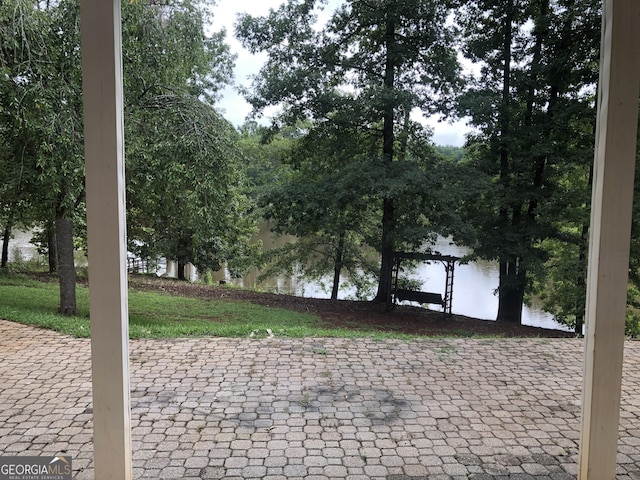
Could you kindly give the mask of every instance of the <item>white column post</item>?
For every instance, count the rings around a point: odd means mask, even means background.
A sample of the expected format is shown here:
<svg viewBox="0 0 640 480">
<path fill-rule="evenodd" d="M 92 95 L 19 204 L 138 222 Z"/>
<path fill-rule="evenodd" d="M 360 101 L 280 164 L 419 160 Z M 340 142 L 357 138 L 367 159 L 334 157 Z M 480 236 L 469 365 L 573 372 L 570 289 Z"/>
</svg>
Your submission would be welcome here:
<svg viewBox="0 0 640 480">
<path fill-rule="evenodd" d="M 615 480 L 624 342 L 624 334 L 635 160 L 640 80 L 640 2 L 636 0 L 605 0 L 603 11 L 600 75 L 592 205 L 587 301 L 584 376 L 582 406 L 582 428 L 580 442 L 580 480 Z"/>
<path fill-rule="evenodd" d="M 127 299 L 125 204 L 121 30 L 120 0 L 81 0 L 81 17 L 84 111 L 84 133 L 86 164 L 86 184 L 90 298 L 95 479 L 131 480 L 132 475 L 131 446 L 128 336 L 128 308 Z"/>
</svg>

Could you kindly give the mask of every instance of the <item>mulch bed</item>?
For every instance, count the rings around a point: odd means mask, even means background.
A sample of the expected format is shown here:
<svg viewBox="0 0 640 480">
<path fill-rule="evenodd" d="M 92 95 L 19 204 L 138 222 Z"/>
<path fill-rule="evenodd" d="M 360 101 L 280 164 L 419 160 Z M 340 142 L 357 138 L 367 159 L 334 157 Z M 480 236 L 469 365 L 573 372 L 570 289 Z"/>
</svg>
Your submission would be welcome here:
<svg viewBox="0 0 640 480">
<path fill-rule="evenodd" d="M 398 305 L 387 312 L 386 305 L 363 301 L 336 300 L 305 298 L 288 295 L 259 292 L 227 286 L 209 286 L 170 279 L 150 276 L 132 275 L 129 280 L 131 289 L 144 290 L 153 290 L 181 296 L 246 301 L 264 306 L 275 307 L 314 314 L 320 317 L 327 326 L 354 329 L 366 329 L 372 327 L 381 330 L 428 336 L 452 336 L 467 337 L 477 335 L 487 336 L 565 338 L 575 337 L 574 333 L 522 325 L 511 322 L 498 322 L 478 319 L 459 315 L 446 316 L 442 313 L 415 306 Z"/>
</svg>

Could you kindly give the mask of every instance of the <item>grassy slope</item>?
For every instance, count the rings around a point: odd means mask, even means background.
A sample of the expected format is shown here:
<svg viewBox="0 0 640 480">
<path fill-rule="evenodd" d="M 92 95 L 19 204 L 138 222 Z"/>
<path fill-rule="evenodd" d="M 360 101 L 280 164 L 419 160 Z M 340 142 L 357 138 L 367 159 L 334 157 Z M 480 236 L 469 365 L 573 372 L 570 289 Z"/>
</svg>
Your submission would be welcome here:
<svg viewBox="0 0 640 480">
<path fill-rule="evenodd" d="M 350 337 L 354 336 L 397 337 L 404 336 L 373 331 L 367 332 L 324 328 L 318 316 L 270 307 L 265 307 L 241 301 L 225 301 L 202 298 L 185 298 L 151 292 L 129 292 L 129 325 L 131 338 L 172 338 L 202 336 L 244 337 L 249 335 L 263 337 L 270 334 L 290 337 L 327 336 Z M 47 328 L 78 337 L 89 337 L 89 325 L 88 288 L 78 285 L 77 292 L 78 317 L 67 318 L 57 314 L 59 289 L 57 284 L 40 282 L 18 274 L 0 274 L 0 318 Z"/>
</svg>

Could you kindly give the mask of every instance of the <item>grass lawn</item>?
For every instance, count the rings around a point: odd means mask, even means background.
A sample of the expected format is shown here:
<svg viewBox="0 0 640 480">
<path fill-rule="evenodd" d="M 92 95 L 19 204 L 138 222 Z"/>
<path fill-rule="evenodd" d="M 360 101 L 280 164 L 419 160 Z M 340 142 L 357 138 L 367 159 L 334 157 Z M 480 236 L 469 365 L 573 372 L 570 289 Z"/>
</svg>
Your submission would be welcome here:
<svg viewBox="0 0 640 480">
<path fill-rule="evenodd" d="M 189 298 L 153 292 L 133 291 L 129 293 L 129 329 L 131 338 L 170 338 L 208 336 L 241 337 L 264 337 L 270 335 L 289 337 L 327 336 L 338 337 L 370 336 L 384 338 L 400 338 L 406 335 L 383 332 L 373 329 L 367 331 L 342 328 L 325 328 L 318 316 L 278 308 L 261 306 L 244 301 L 218 300 L 207 298 Z M 19 274 L 0 274 L 0 318 L 21 323 L 40 326 L 78 337 L 89 337 L 89 321 L 88 288 L 78 285 L 77 290 L 78 317 L 65 317 L 58 314 L 59 288 L 56 282 L 41 282 Z"/>
</svg>

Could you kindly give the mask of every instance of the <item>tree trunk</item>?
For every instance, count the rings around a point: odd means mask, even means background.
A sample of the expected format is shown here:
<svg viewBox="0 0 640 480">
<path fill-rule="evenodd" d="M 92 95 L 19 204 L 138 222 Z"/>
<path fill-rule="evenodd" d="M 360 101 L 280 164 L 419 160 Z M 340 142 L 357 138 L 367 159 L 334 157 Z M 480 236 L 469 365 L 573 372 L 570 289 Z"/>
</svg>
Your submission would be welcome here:
<svg viewBox="0 0 640 480">
<path fill-rule="evenodd" d="M 178 273 L 178 279 L 181 280 L 187 280 L 187 279 L 185 275 L 186 263 L 182 261 L 178 260 L 177 265 L 178 263 L 177 275 Z"/>
<path fill-rule="evenodd" d="M 501 322 L 507 322 L 517 324 L 521 324 L 522 318 L 523 308 L 524 288 L 502 288 L 499 298 L 499 306 L 496 321 Z"/>
<path fill-rule="evenodd" d="M 578 291 L 578 297 L 576 301 L 575 314 L 575 325 L 574 332 L 578 335 L 582 335 L 582 331 L 584 323 L 586 306 L 586 275 L 588 247 L 588 236 L 589 228 L 587 224 L 583 224 L 580 237 L 578 264 L 579 272 L 578 276 L 576 280 L 576 284 Z"/>
<path fill-rule="evenodd" d="M 541 0 L 539 13 L 534 30 L 536 38 L 533 57 L 530 68 L 530 77 L 526 113 L 524 123 L 529 128 L 533 127 L 533 110 L 535 99 L 536 88 L 540 88 L 538 79 L 541 68 L 541 55 L 544 39 L 548 36 L 549 22 L 548 18 L 549 8 L 549 0 Z M 553 122 L 559 95 L 559 87 L 554 82 L 550 86 L 549 98 L 547 104 L 547 120 L 542 129 L 543 133 L 537 139 L 540 146 L 550 144 L 553 131 Z M 547 154 L 539 154 L 534 156 L 534 165 L 533 192 L 538 193 L 542 189 L 546 166 L 548 161 Z M 529 202 L 528 217 L 531 224 L 535 224 L 539 200 L 534 197 Z M 536 144 L 529 147 L 531 151 L 541 150 Z"/>
<path fill-rule="evenodd" d="M 74 261 L 74 249 L 73 230 L 71 221 L 63 216 L 62 212 L 57 212 L 55 222 L 59 268 L 60 300 L 59 312 L 64 315 L 69 316 L 75 316 L 77 313 L 76 298 L 76 273 Z"/>
<path fill-rule="evenodd" d="M 9 247 L 11 232 L 11 225 L 9 221 L 5 227 L 3 238 L 2 247 L 1 259 L 0 268 L 4 269 L 8 268 L 8 259 Z"/>
<path fill-rule="evenodd" d="M 584 222 L 582 226 L 579 248 L 578 266 L 579 272 L 576 280 L 576 284 L 578 288 L 578 297 L 576 301 L 575 316 L 575 334 L 582 335 L 586 311 L 586 280 L 588 257 L 588 250 L 589 222 Z M 593 181 L 593 165 L 589 170 L 588 184 L 591 188 Z M 588 209 L 587 204 L 584 208 Z"/>
<path fill-rule="evenodd" d="M 381 249 L 381 263 L 378 287 L 374 302 L 379 303 L 386 303 L 390 301 L 393 273 L 394 236 L 395 230 L 393 198 L 384 198 L 383 205 Z M 383 164 L 388 169 L 392 168 L 394 152 L 394 119 L 395 105 L 389 103 L 385 108 L 383 122 Z M 392 19 L 387 20 L 385 36 L 386 56 L 384 87 L 390 91 L 395 87 L 395 60 L 393 51 L 395 42 L 395 25 Z"/>
<path fill-rule="evenodd" d="M 48 222 L 46 227 L 47 243 L 48 262 L 49 268 L 49 273 L 56 273 L 58 270 L 58 259 L 57 242 L 56 235 L 55 226 Z"/>
<path fill-rule="evenodd" d="M 511 1 L 507 7 L 507 13 L 504 23 L 503 66 L 503 79 L 501 103 L 499 115 L 500 130 L 499 135 L 500 139 L 499 146 L 499 179 L 504 196 L 508 195 L 508 188 L 510 181 L 510 169 L 509 160 L 508 139 L 510 132 L 510 89 L 511 55 L 512 27 Z M 499 213 L 500 223 L 508 228 L 510 226 L 508 205 L 507 198 L 503 198 Z M 507 270 L 507 260 L 500 258 L 500 278 Z"/>
<path fill-rule="evenodd" d="M 498 293 L 499 293 L 499 303 L 496 321 L 521 324 L 523 305 L 526 282 L 526 273 L 524 269 L 518 267 L 520 261 L 516 260 L 509 261 L 500 263 L 500 273 Z"/>
<path fill-rule="evenodd" d="M 508 146 L 509 142 L 511 117 L 510 107 L 511 48 L 513 33 L 513 1 L 509 0 L 506 6 L 503 30 L 503 62 L 502 81 L 503 79 L 499 124 L 500 122 L 500 144 L 499 148 L 500 172 L 500 183 L 503 189 L 503 195 L 508 195 L 508 189 L 510 182 L 510 154 Z M 515 281 L 516 267 L 516 260 L 512 259 L 505 255 L 500 258 L 499 267 L 499 285 L 498 290 L 499 306 L 496 321 L 521 322 L 523 292 L 520 296 Z M 501 224 L 508 228 L 514 228 L 514 219 L 510 218 L 507 198 L 504 198 L 499 214 Z M 518 306 L 518 298 L 520 298 L 520 302 Z"/>
<path fill-rule="evenodd" d="M 334 263 L 334 274 L 332 291 L 331 296 L 331 300 L 337 300 L 338 293 L 339 289 L 340 278 L 343 261 L 344 252 L 345 244 L 345 233 L 341 232 L 339 239 Z"/>
<path fill-rule="evenodd" d="M 382 241 L 380 274 L 377 293 L 374 299 L 374 303 L 389 303 L 393 281 L 394 247 L 393 239 L 394 221 L 394 207 L 392 199 L 384 199 L 383 204 Z"/>
<path fill-rule="evenodd" d="M 500 114 L 500 179 L 505 188 L 509 181 L 509 156 L 508 143 L 510 132 L 510 123 L 511 119 L 510 110 L 510 90 L 511 58 L 512 28 L 513 8 L 512 1 L 509 1 L 506 8 L 506 14 L 504 22 L 503 64 L 503 81 Z M 500 214 L 507 217 L 506 206 Z"/>
</svg>

